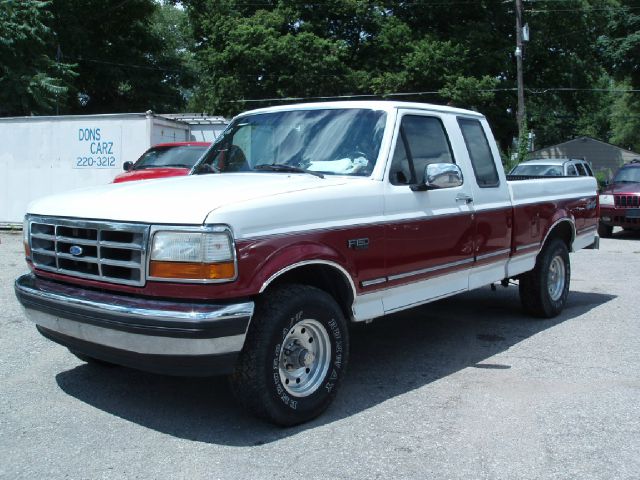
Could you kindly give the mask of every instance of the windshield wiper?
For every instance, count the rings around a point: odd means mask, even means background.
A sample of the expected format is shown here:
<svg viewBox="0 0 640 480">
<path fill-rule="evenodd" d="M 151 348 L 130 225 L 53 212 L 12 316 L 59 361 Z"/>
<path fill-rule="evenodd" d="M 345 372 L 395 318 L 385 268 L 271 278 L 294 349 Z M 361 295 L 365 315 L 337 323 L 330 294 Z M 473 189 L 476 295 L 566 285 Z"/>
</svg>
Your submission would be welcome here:
<svg viewBox="0 0 640 480">
<path fill-rule="evenodd" d="M 324 178 L 324 175 L 322 173 L 308 170 L 303 168 L 293 166 L 278 164 L 262 164 L 254 167 L 255 170 L 264 170 L 280 172 L 299 173 L 305 173 L 310 174 L 316 176 L 320 178 Z"/>
</svg>

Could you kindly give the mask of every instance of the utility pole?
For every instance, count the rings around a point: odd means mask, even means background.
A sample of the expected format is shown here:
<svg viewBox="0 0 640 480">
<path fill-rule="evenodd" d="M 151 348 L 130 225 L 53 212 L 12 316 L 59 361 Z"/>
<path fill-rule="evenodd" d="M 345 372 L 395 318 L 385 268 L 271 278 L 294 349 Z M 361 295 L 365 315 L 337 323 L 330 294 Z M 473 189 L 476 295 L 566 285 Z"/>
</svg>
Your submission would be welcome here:
<svg viewBox="0 0 640 480">
<path fill-rule="evenodd" d="M 525 120 L 524 84 L 523 81 L 523 39 L 522 16 L 522 0 L 515 0 L 516 10 L 516 49 L 515 53 L 517 64 L 517 85 L 518 95 L 517 118 L 519 138 L 520 138 L 523 132 Z"/>
</svg>

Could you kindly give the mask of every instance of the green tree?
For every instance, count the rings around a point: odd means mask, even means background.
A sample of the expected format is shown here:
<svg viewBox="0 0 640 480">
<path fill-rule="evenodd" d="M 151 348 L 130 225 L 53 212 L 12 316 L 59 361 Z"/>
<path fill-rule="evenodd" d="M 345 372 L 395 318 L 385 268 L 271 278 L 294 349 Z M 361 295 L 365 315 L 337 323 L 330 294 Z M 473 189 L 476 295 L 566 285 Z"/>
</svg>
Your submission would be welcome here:
<svg viewBox="0 0 640 480">
<path fill-rule="evenodd" d="M 612 134 L 610 138 L 611 143 L 618 145 L 625 148 L 640 152 L 640 96 L 636 93 L 624 93 L 618 95 L 611 104 L 610 117 Z M 630 84 L 626 83 L 620 85 L 621 89 L 628 89 Z"/>
<path fill-rule="evenodd" d="M 638 64 L 640 57 L 640 2 L 636 0 L 615 0 L 607 11 L 607 26 L 601 30 L 598 40 L 598 44 L 601 49 L 603 63 L 609 67 L 611 73 L 617 80 L 624 81 L 629 80 L 632 87 L 636 89 L 640 88 L 640 68 Z"/>
<path fill-rule="evenodd" d="M 194 28 L 196 53 L 202 79 L 193 105 L 221 113 L 230 114 L 252 105 L 268 105 L 270 102 L 250 103 L 247 99 L 265 99 L 362 95 L 393 96 L 397 98 L 415 99 L 414 95 L 396 96 L 398 92 L 432 91 L 421 99 L 481 107 L 491 102 L 494 96 L 491 90 L 500 82 L 489 67 L 479 73 L 474 69 L 477 50 L 462 42 L 463 36 L 451 41 L 432 34 L 432 25 L 420 25 L 419 30 L 394 10 L 401 11 L 403 2 L 368 0 L 329 0 L 319 3 L 309 3 L 293 0 L 244 2 L 239 0 L 190 0 L 185 3 Z M 490 8 L 483 8 L 485 17 L 491 16 Z M 441 25 L 447 25 L 444 17 L 438 19 Z"/>
<path fill-rule="evenodd" d="M 615 6 L 608 11 L 608 23 L 600 35 L 598 44 L 602 57 L 602 62 L 617 82 L 614 86 L 621 91 L 627 90 L 629 93 L 616 93 L 611 96 L 608 108 L 610 123 L 610 142 L 636 151 L 640 150 L 640 93 L 636 90 L 640 89 L 640 3 L 636 0 L 621 0 L 615 2 Z"/>
<path fill-rule="evenodd" d="M 74 75 L 74 65 L 57 61 L 56 56 L 55 36 L 50 27 L 52 16 L 48 9 L 50 2 L 35 0 L 0 0 L 0 115 L 24 115 L 56 113 L 56 106 L 64 100 Z"/>
<path fill-rule="evenodd" d="M 175 24 L 175 30 L 168 29 L 171 23 L 179 20 L 177 15 L 173 17 L 166 11 L 177 7 L 152 0 L 105 1 L 101 0 L 53 0 L 51 8 L 54 18 L 53 26 L 56 32 L 56 45 L 65 60 L 77 63 L 78 76 L 67 96 L 67 108 L 64 113 L 100 113 L 142 111 L 173 111 L 185 104 L 181 90 L 184 73 L 181 56 L 176 51 L 180 26 Z"/>
<path fill-rule="evenodd" d="M 362 95 L 446 104 L 480 110 L 488 116 L 503 149 L 507 149 L 517 135 L 516 121 L 515 22 L 514 2 L 491 0 L 463 2 L 384 0 L 327 0 L 311 3 L 295 0 L 184 0 L 194 32 L 195 55 L 201 80 L 195 89 L 193 106 L 230 115 L 248 107 L 265 106 L 284 100 Z M 630 19 L 608 44 L 601 38 L 614 19 L 620 24 L 620 5 L 630 5 L 631 0 L 525 0 L 524 21 L 529 25 L 531 36 L 524 53 L 527 125 L 536 135 L 538 147 L 567 140 L 578 134 L 589 134 L 605 140 L 612 135 L 609 93 L 596 91 L 611 81 L 604 55 L 609 47 L 627 58 L 629 67 L 635 65 L 631 40 L 622 41 L 623 36 L 636 27 Z"/>
<path fill-rule="evenodd" d="M 178 67 L 170 70 L 167 76 L 171 77 L 174 86 L 179 90 L 182 97 L 179 103 L 183 105 L 183 99 L 188 101 L 193 94 L 193 86 L 197 79 L 195 62 L 192 45 L 193 34 L 188 16 L 183 8 L 179 7 L 169 0 L 161 0 L 151 19 L 152 36 L 162 39 L 162 55 L 168 65 Z"/>
<path fill-rule="evenodd" d="M 346 64 L 347 49 L 342 42 L 320 37 L 307 29 L 305 24 L 287 7 L 272 9 L 256 9 L 252 15 L 244 15 L 240 8 L 249 8 L 244 4 L 236 6 L 234 2 L 199 1 L 189 3 L 188 8 L 195 32 L 196 55 L 200 74 L 200 79 L 194 102 L 195 107 L 226 114 L 232 114 L 255 104 L 244 103 L 246 99 L 281 97 L 302 97 L 318 95 L 334 95 L 346 87 L 350 69 Z"/>
<path fill-rule="evenodd" d="M 591 91 L 601 83 L 606 72 L 599 60 L 597 40 L 607 21 L 607 8 L 611 6 L 609 1 L 591 0 L 570 0 L 559 2 L 549 0 L 531 3 L 525 11 L 526 19 L 530 26 L 531 38 L 525 49 L 525 78 L 528 126 L 535 132 L 538 146 L 543 146 L 565 141 L 580 133 L 585 115 L 596 114 L 601 106 L 602 92 Z"/>
</svg>

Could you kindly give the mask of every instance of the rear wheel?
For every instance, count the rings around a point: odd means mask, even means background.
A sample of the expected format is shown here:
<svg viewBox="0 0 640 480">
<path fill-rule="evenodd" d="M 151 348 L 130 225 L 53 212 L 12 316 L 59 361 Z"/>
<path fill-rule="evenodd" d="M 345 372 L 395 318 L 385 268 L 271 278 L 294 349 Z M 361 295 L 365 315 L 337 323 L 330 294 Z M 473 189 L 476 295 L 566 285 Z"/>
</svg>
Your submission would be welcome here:
<svg viewBox="0 0 640 480">
<path fill-rule="evenodd" d="M 598 228 L 598 235 L 602 238 L 609 238 L 612 236 L 613 230 L 613 226 L 608 225 L 601 223 L 599 223 Z"/>
<path fill-rule="evenodd" d="M 519 290 L 522 306 L 527 313 L 537 317 L 550 318 L 557 316 L 563 309 L 568 296 L 570 283 L 570 264 L 568 250 L 566 245 L 561 239 L 554 239 L 547 244 L 537 258 L 535 268 L 520 277 L 519 284 Z"/>
<path fill-rule="evenodd" d="M 283 426 L 290 426 L 307 421 L 321 414 L 331 403 L 343 378 L 348 358 L 348 331 L 346 321 L 340 308 L 329 294 L 314 287 L 299 285 L 284 285 L 266 293 L 257 303 L 256 311 L 236 367 L 230 379 L 232 389 L 239 402 L 254 415 Z"/>
</svg>

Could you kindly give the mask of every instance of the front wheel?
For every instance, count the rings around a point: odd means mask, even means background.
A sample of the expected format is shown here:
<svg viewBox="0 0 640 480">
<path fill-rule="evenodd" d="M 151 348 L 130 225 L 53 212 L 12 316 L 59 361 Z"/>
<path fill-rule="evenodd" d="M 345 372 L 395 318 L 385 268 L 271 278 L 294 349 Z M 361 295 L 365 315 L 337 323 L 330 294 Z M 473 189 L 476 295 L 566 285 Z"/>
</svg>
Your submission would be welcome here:
<svg viewBox="0 0 640 480">
<path fill-rule="evenodd" d="M 567 299 L 569 291 L 571 273 L 569 255 L 566 244 L 561 239 L 554 239 L 547 244 L 537 258 L 535 268 L 520 277 L 519 284 L 519 290 L 522 306 L 527 313 L 537 317 L 550 318 L 557 316 L 563 309 Z"/>
<path fill-rule="evenodd" d="M 230 379 L 232 389 L 239 402 L 253 414 L 279 425 L 290 426 L 307 421 L 321 414 L 333 400 L 344 375 L 349 353 L 347 324 L 341 309 L 329 294 L 316 288 L 302 285 L 284 285 L 266 293 L 257 303 L 256 311 L 235 369 Z"/>
</svg>

